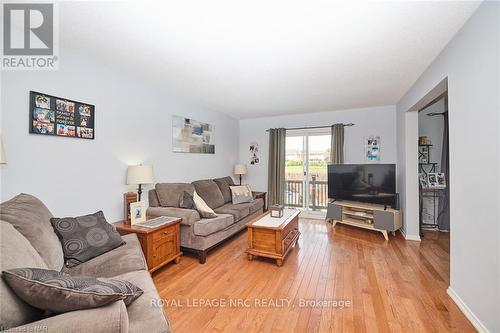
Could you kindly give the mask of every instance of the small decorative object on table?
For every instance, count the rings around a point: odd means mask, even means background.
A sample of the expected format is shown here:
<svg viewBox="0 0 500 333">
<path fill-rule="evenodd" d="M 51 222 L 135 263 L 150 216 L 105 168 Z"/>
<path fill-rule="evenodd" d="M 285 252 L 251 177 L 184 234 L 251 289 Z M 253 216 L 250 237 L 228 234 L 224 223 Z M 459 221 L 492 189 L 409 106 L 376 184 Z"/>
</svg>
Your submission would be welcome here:
<svg viewBox="0 0 500 333">
<path fill-rule="evenodd" d="M 283 216 L 283 212 L 284 208 L 282 205 L 276 204 L 270 207 L 270 215 L 271 217 L 280 218 Z"/>
<path fill-rule="evenodd" d="M 128 193 L 124 193 L 124 223 L 126 223 L 130 224 L 131 220 L 130 213 L 130 204 L 136 202 L 137 202 L 137 193 L 133 192 L 126 192 Z"/>
<path fill-rule="evenodd" d="M 145 221 L 146 219 L 146 206 L 145 202 L 141 201 L 137 202 L 135 202 L 130 204 L 130 210 L 131 224 L 134 225 Z"/>
</svg>

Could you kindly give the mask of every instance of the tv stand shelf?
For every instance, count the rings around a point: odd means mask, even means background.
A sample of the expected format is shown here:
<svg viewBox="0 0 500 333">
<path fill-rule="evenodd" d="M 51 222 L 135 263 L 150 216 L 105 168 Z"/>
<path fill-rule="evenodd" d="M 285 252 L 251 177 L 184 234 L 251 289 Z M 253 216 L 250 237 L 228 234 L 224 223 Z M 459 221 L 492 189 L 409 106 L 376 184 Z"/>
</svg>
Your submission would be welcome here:
<svg viewBox="0 0 500 333">
<path fill-rule="evenodd" d="M 332 220 L 332 227 L 339 223 L 380 232 L 383 234 L 385 239 L 389 241 L 388 233 L 389 231 L 395 234 L 395 231 L 401 228 L 401 215 L 400 211 L 380 205 L 371 204 L 347 201 L 335 201 L 328 204 L 327 219 Z"/>
</svg>

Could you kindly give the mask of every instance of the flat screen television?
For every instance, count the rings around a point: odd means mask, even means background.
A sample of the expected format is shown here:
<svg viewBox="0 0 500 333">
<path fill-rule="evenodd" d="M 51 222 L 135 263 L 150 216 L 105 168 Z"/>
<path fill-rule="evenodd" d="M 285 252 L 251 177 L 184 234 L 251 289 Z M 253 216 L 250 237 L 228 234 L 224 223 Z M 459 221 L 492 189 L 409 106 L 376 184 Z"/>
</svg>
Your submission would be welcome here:
<svg viewBox="0 0 500 333">
<path fill-rule="evenodd" d="M 328 198 L 336 200 L 343 200 L 364 202 L 384 205 L 396 207 L 396 169 L 395 164 L 330 164 L 328 167 Z"/>
</svg>

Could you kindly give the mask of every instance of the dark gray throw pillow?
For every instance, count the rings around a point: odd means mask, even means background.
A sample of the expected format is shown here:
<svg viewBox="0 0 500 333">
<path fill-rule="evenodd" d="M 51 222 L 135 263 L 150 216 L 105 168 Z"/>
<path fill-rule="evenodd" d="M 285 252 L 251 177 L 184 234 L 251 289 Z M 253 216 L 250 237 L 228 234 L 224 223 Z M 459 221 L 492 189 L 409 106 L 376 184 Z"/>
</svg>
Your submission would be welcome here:
<svg viewBox="0 0 500 333">
<path fill-rule="evenodd" d="M 184 191 L 180 201 L 179 206 L 180 208 L 189 209 L 194 209 L 194 203 L 193 196 L 189 193 L 186 191 Z"/>
<path fill-rule="evenodd" d="M 127 306 L 140 296 L 143 292 L 140 288 L 127 281 L 104 278 L 84 277 L 72 276 L 58 271 L 35 268 L 19 268 L 8 270 L 2 272 L 2 277 L 15 293 L 19 297 L 27 303 L 39 309 L 51 311 L 57 313 L 61 313 L 83 309 L 99 307 L 119 300 L 123 300 Z"/>
<path fill-rule="evenodd" d="M 117 231 L 115 227 L 107 222 L 102 211 L 96 213 L 79 217 L 51 218 L 52 225 L 62 244 L 66 267 L 73 267 L 109 251 L 125 243 Z"/>
</svg>

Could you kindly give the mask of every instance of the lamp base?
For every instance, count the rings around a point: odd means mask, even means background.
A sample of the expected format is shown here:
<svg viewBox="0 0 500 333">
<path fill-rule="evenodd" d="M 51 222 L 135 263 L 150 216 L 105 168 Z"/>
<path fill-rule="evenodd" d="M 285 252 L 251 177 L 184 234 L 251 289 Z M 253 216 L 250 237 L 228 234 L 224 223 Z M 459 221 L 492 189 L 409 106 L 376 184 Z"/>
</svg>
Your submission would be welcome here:
<svg viewBox="0 0 500 333">
<path fill-rule="evenodd" d="M 142 184 L 139 184 L 138 191 L 138 200 L 140 203 L 141 199 L 142 189 Z"/>
<path fill-rule="evenodd" d="M 240 187 L 242 184 L 242 176 L 240 173 L 239 177 L 239 181 L 240 185 L 239 183 Z"/>
</svg>

